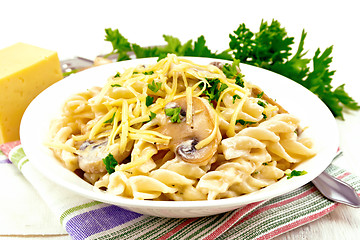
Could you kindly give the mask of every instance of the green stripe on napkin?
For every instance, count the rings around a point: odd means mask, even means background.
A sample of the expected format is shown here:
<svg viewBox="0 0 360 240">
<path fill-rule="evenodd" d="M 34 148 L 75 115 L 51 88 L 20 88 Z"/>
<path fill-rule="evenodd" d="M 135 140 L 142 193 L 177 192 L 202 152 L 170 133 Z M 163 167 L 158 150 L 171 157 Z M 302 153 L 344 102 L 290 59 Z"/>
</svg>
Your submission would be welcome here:
<svg viewBox="0 0 360 240">
<path fill-rule="evenodd" d="M 21 146 L 17 146 L 11 150 L 10 153 L 9 152 L 11 162 L 12 162 L 20 171 L 24 164 L 28 162 L 28 160 L 22 147 Z"/>
</svg>

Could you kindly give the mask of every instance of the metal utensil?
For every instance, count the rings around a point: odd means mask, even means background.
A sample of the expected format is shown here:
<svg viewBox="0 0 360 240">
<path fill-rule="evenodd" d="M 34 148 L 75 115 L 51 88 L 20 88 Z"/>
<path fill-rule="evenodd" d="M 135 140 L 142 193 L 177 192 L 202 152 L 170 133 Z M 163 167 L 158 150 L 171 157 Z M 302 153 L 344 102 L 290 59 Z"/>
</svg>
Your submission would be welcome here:
<svg viewBox="0 0 360 240">
<path fill-rule="evenodd" d="M 332 176 L 325 172 L 323 172 L 316 178 L 312 182 L 323 195 L 327 198 L 336 202 L 342 203 L 348 205 L 352 207 L 359 208 L 360 206 L 360 198 L 357 194 L 354 188 L 342 181 Z"/>
<path fill-rule="evenodd" d="M 63 60 L 61 62 L 61 68 L 63 73 L 69 73 L 75 70 L 76 70 L 93 66 L 93 61 L 85 58 L 79 57 L 75 57 L 75 58 Z"/>
</svg>

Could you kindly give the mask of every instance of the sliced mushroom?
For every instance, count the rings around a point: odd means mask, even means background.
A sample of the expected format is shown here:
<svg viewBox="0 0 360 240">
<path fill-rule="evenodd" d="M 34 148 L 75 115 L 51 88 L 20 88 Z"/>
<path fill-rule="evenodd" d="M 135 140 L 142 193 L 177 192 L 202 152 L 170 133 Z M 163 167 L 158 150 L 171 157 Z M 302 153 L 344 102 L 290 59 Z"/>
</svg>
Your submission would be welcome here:
<svg viewBox="0 0 360 240">
<path fill-rule="evenodd" d="M 173 137 L 168 145 L 157 145 L 158 149 L 169 149 L 175 153 L 178 157 L 187 162 L 205 165 L 217 151 L 221 136 L 219 129 L 215 129 L 216 135 L 214 139 L 207 145 L 199 149 L 195 147 L 199 142 L 210 136 L 215 126 L 215 117 L 208 102 L 197 97 L 192 97 L 192 121 L 190 125 L 186 121 L 187 104 L 186 97 L 180 97 L 169 103 L 164 108 L 170 108 L 181 107 L 180 117 L 181 121 L 180 123 L 174 123 L 167 119 L 160 124 L 159 128 L 155 129 L 159 132 L 165 135 Z"/>
<path fill-rule="evenodd" d="M 192 139 L 185 141 L 177 147 L 177 154 L 179 154 L 182 158 L 189 159 L 196 159 L 200 153 L 195 147 L 198 142 L 196 139 Z"/>
<path fill-rule="evenodd" d="M 84 172 L 91 173 L 99 173 L 106 172 L 105 164 L 103 163 L 102 159 L 106 157 L 109 153 L 105 150 L 106 148 L 107 142 L 106 140 L 96 141 L 97 142 L 86 140 L 79 148 L 79 154 L 78 156 L 79 166 Z"/>
<path fill-rule="evenodd" d="M 132 143 L 128 144 L 124 153 L 120 155 L 118 144 L 112 145 L 108 150 L 107 146 L 108 140 L 106 139 L 101 139 L 94 141 L 88 140 L 84 142 L 80 145 L 79 150 L 78 160 L 80 169 L 87 173 L 105 173 L 106 169 L 103 160 L 110 152 L 119 163 L 123 161 L 130 154 Z"/>
</svg>

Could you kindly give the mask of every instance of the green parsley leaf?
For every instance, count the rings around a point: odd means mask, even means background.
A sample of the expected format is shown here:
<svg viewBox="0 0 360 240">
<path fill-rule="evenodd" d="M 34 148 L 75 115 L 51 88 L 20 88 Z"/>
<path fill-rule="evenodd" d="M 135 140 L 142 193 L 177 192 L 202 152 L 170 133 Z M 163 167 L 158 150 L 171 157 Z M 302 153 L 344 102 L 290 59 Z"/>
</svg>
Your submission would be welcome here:
<svg viewBox="0 0 360 240">
<path fill-rule="evenodd" d="M 112 123 L 114 121 L 115 113 L 114 113 L 111 118 L 105 121 L 104 124 L 108 123 Z"/>
<path fill-rule="evenodd" d="M 142 47 L 136 44 L 132 44 L 133 50 L 137 58 L 154 57 L 159 57 L 158 61 L 159 60 L 166 57 L 168 53 L 173 53 L 177 55 L 178 56 L 184 56 L 186 50 L 192 48 L 192 40 L 187 41 L 184 45 L 182 45 L 179 39 L 175 37 L 167 35 L 163 35 L 164 40 L 168 43 L 164 46 Z"/>
<path fill-rule="evenodd" d="M 155 72 L 154 71 L 151 71 L 147 72 L 143 72 L 144 75 L 151 75 Z"/>
<path fill-rule="evenodd" d="M 146 97 L 146 106 L 148 107 L 153 104 L 154 98 L 155 97 L 147 96 Z"/>
<path fill-rule="evenodd" d="M 240 61 L 237 59 L 235 59 L 232 64 L 226 63 L 224 65 L 222 69 L 223 72 L 227 78 L 231 79 L 235 77 L 239 74 L 238 68 L 239 68 Z"/>
<path fill-rule="evenodd" d="M 220 59 L 232 60 L 232 56 L 228 53 L 229 49 L 219 53 L 213 52 L 206 46 L 206 42 L 204 36 L 200 36 L 195 42 L 193 46 L 193 40 L 188 40 L 183 45 L 178 38 L 168 35 L 162 35 L 166 43 L 164 46 L 160 46 L 142 47 L 137 44 L 128 42 L 128 40 L 119 33 L 118 29 L 113 30 L 109 28 L 105 29 L 106 35 L 105 40 L 111 42 L 113 47 L 112 53 L 119 54 L 118 61 L 121 61 L 130 59 L 128 52 L 133 51 L 135 54 L 136 58 L 158 57 L 158 61 L 159 60 L 167 56 L 168 53 L 172 53 L 178 56 L 195 56 L 208 57 Z"/>
<path fill-rule="evenodd" d="M 235 79 L 235 83 L 240 86 L 243 87 L 244 87 L 244 82 L 243 78 L 245 76 L 243 75 L 238 71 L 240 62 L 238 59 L 235 59 L 232 64 L 227 63 L 225 64 L 224 65 L 222 70 L 226 77 L 230 79 Z"/>
<path fill-rule="evenodd" d="M 241 123 L 239 124 L 243 125 L 247 125 L 250 124 L 248 125 L 255 124 L 258 122 L 246 121 L 242 119 L 240 119 L 236 120 L 236 123 L 235 124 Z"/>
<path fill-rule="evenodd" d="M 311 59 L 305 58 L 303 57 L 305 56 L 307 52 L 304 52 L 304 48 L 303 48 L 306 35 L 307 35 L 303 29 L 297 52 L 295 54 L 291 59 L 284 62 L 280 62 L 276 63 L 269 67 L 269 70 L 271 70 L 282 75 L 287 77 L 301 84 L 307 75 L 309 71 L 309 69 L 308 65 L 311 61 Z"/>
<path fill-rule="evenodd" d="M 217 52 L 213 53 L 206 45 L 206 41 L 204 36 L 202 34 L 194 43 L 194 48 L 187 48 L 184 53 L 184 56 L 194 56 L 205 57 L 221 59 L 225 59 L 230 60 L 232 59 L 231 55 L 228 54 L 228 50 L 226 50 L 218 54 Z"/>
<path fill-rule="evenodd" d="M 287 175 L 287 179 L 290 179 L 295 176 L 299 176 L 307 174 L 307 172 L 303 170 L 302 171 L 292 170 L 292 172 L 290 173 L 285 174 Z"/>
<path fill-rule="evenodd" d="M 244 79 L 243 81 L 242 77 L 239 76 L 239 74 L 237 77 L 236 75 L 235 82 L 235 83 L 241 87 L 245 88 L 244 87 L 245 85 L 244 84 Z"/>
<path fill-rule="evenodd" d="M 106 36 L 105 37 L 105 41 L 110 41 L 113 47 L 113 51 L 109 54 L 118 54 L 118 56 L 117 60 L 119 61 L 126 60 L 130 60 L 130 55 L 129 57 L 128 52 L 132 50 L 131 45 L 126 38 L 119 33 L 118 29 L 113 30 L 110 28 L 106 28 L 108 29 L 105 29 Z"/>
<path fill-rule="evenodd" d="M 119 84 L 111 84 L 111 87 L 121 87 L 121 85 Z"/>
<path fill-rule="evenodd" d="M 257 94 L 257 98 L 262 98 L 262 97 L 264 93 L 263 90 L 261 93 Z"/>
<path fill-rule="evenodd" d="M 233 105 L 235 103 L 236 99 L 240 99 L 242 98 L 238 95 L 237 94 L 233 95 Z"/>
<path fill-rule="evenodd" d="M 155 83 L 154 79 L 151 84 L 148 84 L 148 88 L 155 93 L 160 90 L 162 84 L 161 82 L 157 82 Z"/>
<path fill-rule="evenodd" d="M 335 89 L 333 93 L 335 93 L 334 94 L 340 102 L 350 109 L 354 110 L 358 110 L 360 109 L 360 105 L 352 98 L 345 92 L 344 88 L 345 84 L 342 84 Z"/>
<path fill-rule="evenodd" d="M 184 56 L 186 51 L 189 51 L 189 49 L 192 49 L 192 40 L 188 40 L 185 44 L 182 45 L 179 39 L 175 37 L 168 35 L 163 35 L 164 40 L 168 43 L 167 44 L 162 50 L 161 48 L 162 53 L 160 54 L 159 58 L 164 58 L 169 53 L 173 53 L 177 55 L 178 56 Z"/>
<path fill-rule="evenodd" d="M 158 47 L 142 47 L 138 45 L 133 43 L 132 45 L 132 49 L 135 54 L 136 58 L 140 58 L 155 57 L 159 55 Z"/>
<path fill-rule="evenodd" d="M 169 108 L 165 109 L 165 114 L 170 117 L 170 121 L 174 123 L 176 123 L 174 122 L 180 123 L 181 121 L 180 117 L 181 107 L 176 107 L 178 108 Z"/>
<path fill-rule="evenodd" d="M 102 159 L 108 173 L 111 174 L 114 172 L 115 172 L 115 168 L 118 164 L 118 163 L 114 157 L 110 152 L 106 157 Z"/>
<path fill-rule="evenodd" d="M 239 27 L 234 31 L 234 35 L 230 34 L 229 37 L 230 37 L 230 41 L 229 45 L 231 50 L 233 50 L 234 58 L 239 60 L 244 63 L 247 62 L 248 56 L 252 56 L 254 51 L 253 49 L 255 44 L 255 40 L 253 39 L 254 35 L 255 34 L 249 30 L 251 29 L 246 28 L 245 24 L 243 23 L 239 25 Z"/>
<path fill-rule="evenodd" d="M 221 83 L 219 90 L 219 94 L 223 91 L 228 88 L 227 84 Z"/>
<path fill-rule="evenodd" d="M 205 90 L 204 90 L 203 94 L 208 97 L 209 102 L 215 101 L 216 102 L 217 102 L 220 96 L 221 92 L 225 90 L 225 89 L 229 87 L 224 83 L 221 83 L 219 79 L 217 78 L 213 79 L 207 79 L 208 83 Z M 199 86 L 200 88 L 204 88 L 202 87 L 205 85 L 201 84 Z"/>
<path fill-rule="evenodd" d="M 114 76 L 114 78 L 120 77 L 121 76 L 119 72 L 117 72 Z"/>
<path fill-rule="evenodd" d="M 276 62 L 283 62 L 291 55 L 290 51 L 291 49 L 290 45 L 294 43 L 294 38 L 288 37 L 285 29 L 280 27 L 280 22 L 273 20 L 269 26 L 267 22 L 261 22 L 259 33 L 254 34 L 243 24 L 240 25 L 236 31 L 234 31 L 234 35 L 230 35 L 230 47 L 233 51 L 235 59 L 239 59 L 241 63 L 245 63 L 261 67 L 266 68 Z"/>
<path fill-rule="evenodd" d="M 149 121 L 153 120 L 156 116 L 156 114 L 150 111 Z"/>
<path fill-rule="evenodd" d="M 266 107 L 266 103 L 262 101 L 259 100 L 257 103 L 258 105 L 264 107 L 265 108 Z"/>
</svg>

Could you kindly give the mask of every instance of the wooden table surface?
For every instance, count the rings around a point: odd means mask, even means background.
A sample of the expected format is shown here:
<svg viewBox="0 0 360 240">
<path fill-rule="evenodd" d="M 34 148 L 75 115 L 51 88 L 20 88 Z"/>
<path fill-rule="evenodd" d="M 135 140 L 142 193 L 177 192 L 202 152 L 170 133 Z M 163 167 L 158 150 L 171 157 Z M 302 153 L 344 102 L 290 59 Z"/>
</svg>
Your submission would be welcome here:
<svg viewBox="0 0 360 240">
<path fill-rule="evenodd" d="M 0 49 L 20 41 L 57 51 L 61 60 L 79 55 L 92 59 L 100 53 L 108 53 L 111 49 L 111 44 L 104 41 L 105 28 L 117 28 L 130 42 L 137 43 L 142 46 L 164 44 L 162 34 L 172 35 L 179 38 L 183 43 L 190 39 L 196 40 L 200 35 L 204 35 L 210 49 L 221 51 L 227 49 L 229 40 L 228 35 L 242 23 L 255 32 L 263 19 L 269 22 L 273 19 L 278 20 L 298 44 L 302 29 L 307 32 L 304 48 L 309 50 L 309 58 L 319 47 L 322 51 L 333 44 L 333 62 L 330 67 L 336 71 L 333 82 L 334 87 L 345 82 L 345 88 L 356 101 L 360 103 L 360 91 L 359 66 L 360 46 L 358 37 L 360 20 L 358 12 L 357 1 L 311 1 L 305 0 L 300 2 L 280 1 L 195 1 L 184 0 L 174 2 L 166 1 L 126 1 L 122 2 L 113 0 L 103 1 L 64 0 L 60 1 L 38 1 L 13 0 L 0 4 Z M 320 219 L 277 237 L 276 240 L 319 239 L 359 239 L 360 231 L 360 210 L 342 205 L 329 214 Z M 360 112 L 348 111 L 345 115 L 345 121 L 339 120 L 340 146 L 344 152 L 344 158 L 336 164 L 360 176 L 360 158 L 358 154 L 360 130 Z M 0 236 L 3 239 L 69 239 L 67 235 L 60 233 L 49 236 Z"/>
</svg>

